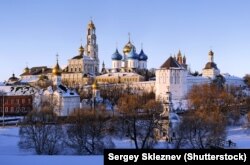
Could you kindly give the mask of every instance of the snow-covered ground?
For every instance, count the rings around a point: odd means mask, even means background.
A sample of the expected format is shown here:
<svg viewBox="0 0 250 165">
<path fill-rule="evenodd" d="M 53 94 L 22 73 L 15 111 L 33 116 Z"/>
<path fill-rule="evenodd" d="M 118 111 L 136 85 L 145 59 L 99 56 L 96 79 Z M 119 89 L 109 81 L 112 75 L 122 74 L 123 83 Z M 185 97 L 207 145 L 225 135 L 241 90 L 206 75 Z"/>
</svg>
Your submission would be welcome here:
<svg viewBox="0 0 250 165">
<path fill-rule="evenodd" d="M 24 156 L 16 155 L 10 155 L 6 156 L 0 156 L 0 164 L 3 165 L 71 165 L 69 164 L 76 165 L 84 165 L 82 164 L 91 165 L 103 165 L 103 156 L 46 156 L 28 155 Z"/>
<path fill-rule="evenodd" d="M 103 156 L 74 156 L 70 155 L 70 156 L 66 155 L 52 156 L 38 156 L 31 152 L 26 152 L 19 150 L 18 146 L 19 136 L 19 127 L 6 127 L 4 128 L 0 127 L 0 165 L 18 165 L 22 164 L 29 165 L 53 165 L 58 164 L 63 165 L 72 164 L 76 165 L 84 164 L 103 165 Z M 227 139 L 231 139 L 232 141 L 236 143 L 236 148 L 246 148 L 250 149 L 250 129 L 248 130 L 239 126 L 235 127 L 228 127 L 228 135 Z M 118 148 L 129 148 L 133 147 L 133 143 L 131 141 L 127 140 L 114 139 L 114 142 Z M 160 146 L 167 148 L 164 144 L 160 144 L 157 148 Z"/>
<path fill-rule="evenodd" d="M 54 156 L 43 156 L 35 155 L 34 153 L 30 152 L 24 152 L 20 150 L 19 150 L 18 146 L 19 136 L 18 137 L 19 132 L 19 128 L 17 127 L 6 127 L 4 128 L 0 128 L 0 164 L 3 165 L 21 165 L 25 164 L 26 165 L 58 165 L 56 164 L 65 165 L 73 164 L 76 165 L 86 164 L 97 165 L 102 165 L 103 163 L 103 156 L 70 156 L 66 155 Z"/>
<path fill-rule="evenodd" d="M 249 129 L 240 127 L 239 126 L 237 127 L 229 127 L 227 132 L 228 132 L 227 140 L 228 139 L 229 141 L 229 139 L 236 143 L 236 148 L 245 149 L 250 149 L 250 127 Z"/>
</svg>

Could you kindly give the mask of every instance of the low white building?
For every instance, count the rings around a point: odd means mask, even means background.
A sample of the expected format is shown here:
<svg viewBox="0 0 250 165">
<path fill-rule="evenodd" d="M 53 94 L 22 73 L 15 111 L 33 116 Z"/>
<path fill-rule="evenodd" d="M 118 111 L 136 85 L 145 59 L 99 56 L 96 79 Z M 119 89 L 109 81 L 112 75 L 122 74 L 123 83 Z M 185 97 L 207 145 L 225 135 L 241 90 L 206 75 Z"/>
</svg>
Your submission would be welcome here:
<svg viewBox="0 0 250 165">
<path fill-rule="evenodd" d="M 54 108 L 54 112 L 58 114 L 60 116 L 66 116 L 76 109 L 80 108 L 80 97 L 76 92 L 76 91 L 68 89 L 68 88 L 62 85 L 58 85 L 56 89 L 52 89 L 51 85 L 50 87 L 49 87 L 45 90 L 32 87 L 28 85 L 11 85 L 13 86 L 0 85 L 0 91 L 5 93 L 6 96 L 32 96 L 33 106 L 35 108 L 40 108 L 42 103 L 50 103 Z"/>
<path fill-rule="evenodd" d="M 71 90 L 65 86 L 60 84 L 61 85 L 58 85 L 56 89 L 52 89 L 51 85 L 50 87 L 49 87 L 45 90 L 41 90 L 39 94 L 40 96 L 40 101 L 39 103 L 48 101 L 48 102 L 54 106 L 54 111 L 57 115 L 62 116 L 67 116 L 73 112 L 75 110 L 79 109 L 80 107 L 80 97 L 75 90 Z M 38 95 L 37 97 L 39 97 Z"/>
<path fill-rule="evenodd" d="M 203 70 L 202 71 L 202 76 L 205 77 L 211 78 L 213 79 L 220 74 L 220 70 L 217 67 L 216 63 L 214 61 L 214 53 L 211 49 L 208 54 L 208 61 L 205 66 Z"/>
</svg>

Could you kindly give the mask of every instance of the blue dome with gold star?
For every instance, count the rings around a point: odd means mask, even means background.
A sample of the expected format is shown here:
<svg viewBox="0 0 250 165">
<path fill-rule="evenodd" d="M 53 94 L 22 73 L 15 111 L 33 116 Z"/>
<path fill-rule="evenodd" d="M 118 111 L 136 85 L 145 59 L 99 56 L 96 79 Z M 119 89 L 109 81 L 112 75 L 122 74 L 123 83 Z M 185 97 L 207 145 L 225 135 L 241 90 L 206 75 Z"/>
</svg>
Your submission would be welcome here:
<svg viewBox="0 0 250 165">
<path fill-rule="evenodd" d="M 141 61 L 147 61 L 148 57 L 147 56 L 144 52 L 142 48 L 140 54 L 139 52 L 139 56 L 138 60 Z"/>
</svg>

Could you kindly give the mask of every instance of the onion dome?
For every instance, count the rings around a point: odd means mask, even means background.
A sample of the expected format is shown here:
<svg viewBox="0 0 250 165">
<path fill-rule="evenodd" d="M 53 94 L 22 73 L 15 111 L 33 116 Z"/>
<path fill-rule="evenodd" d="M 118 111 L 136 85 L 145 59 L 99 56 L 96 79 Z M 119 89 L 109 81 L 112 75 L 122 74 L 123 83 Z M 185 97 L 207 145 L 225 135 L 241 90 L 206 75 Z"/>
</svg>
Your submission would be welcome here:
<svg viewBox="0 0 250 165">
<path fill-rule="evenodd" d="M 111 56 L 112 60 L 122 60 L 122 56 L 119 52 L 117 48 L 115 52 L 116 53 L 111 54 L 113 55 Z"/>
<path fill-rule="evenodd" d="M 127 54 L 127 58 L 130 59 L 134 59 L 134 60 L 138 59 L 139 55 L 135 52 L 134 48 L 132 47 L 131 51 Z"/>
<path fill-rule="evenodd" d="M 213 57 L 214 59 L 213 55 L 214 57 L 214 53 L 211 49 L 208 54 L 209 56 L 209 62 L 206 64 L 204 69 L 218 69 L 217 65 L 216 64 L 215 62 L 214 64 Z"/>
<path fill-rule="evenodd" d="M 15 74 L 13 72 L 12 77 L 11 76 L 8 80 L 8 82 L 17 82 L 19 80 L 16 76 L 15 78 Z"/>
<path fill-rule="evenodd" d="M 55 67 L 54 67 L 52 71 L 53 75 L 58 76 L 60 76 L 62 72 L 62 71 L 58 63 L 57 63 Z"/>
<path fill-rule="evenodd" d="M 79 47 L 79 55 L 83 56 L 84 52 L 84 49 L 82 45 Z"/>
<path fill-rule="evenodd" d="M 91 19 L 88 25 L 88 28 L 91 29 L 95 29 L 95 26 L 92 20 Z"/>
<path fill-rule="evenodd" d="M 30 72 L 29 71 L 29 68 L 27 67 L 25 68 L 24 68 L 23 72 L 26 73 Z"/>
<path fill-rule="evenodd" d="M 123 53 L 126 55 L 130 52 L 133 47 L 134 51 L 136 51 L 136 49 L 134 45 L 130 42 L 130 39 L 129 42 L 125 45 L 123 49 Z"/>
<path fill-rule="evenodd" d="M 53 69 L 52 70 L 52 74 L 55 76 L 61 76 L 62 71 L 58 63 L 58 54 L 57 56 L 57 63 Z"/>
<path fill-rule="evenodd" d="M 99 86 L 96 80 L 95 80 L 93 84 L 92 85 L 92 89 L 99 89 Z"/>
<path fill-rule="evenodd" d="M 144 52 L 142 48 L 140 54 L 139 52 L 139 56 L 138 60 L 141 61 L 147 61 L 148 57 L 147 56 Z"/>
<path fill-rule="evenodd" d="M 216 63 L 212 62 L 208 62 L 205 66 L 204 70 L 205 69 L 218 69 Z"/>
</svg>

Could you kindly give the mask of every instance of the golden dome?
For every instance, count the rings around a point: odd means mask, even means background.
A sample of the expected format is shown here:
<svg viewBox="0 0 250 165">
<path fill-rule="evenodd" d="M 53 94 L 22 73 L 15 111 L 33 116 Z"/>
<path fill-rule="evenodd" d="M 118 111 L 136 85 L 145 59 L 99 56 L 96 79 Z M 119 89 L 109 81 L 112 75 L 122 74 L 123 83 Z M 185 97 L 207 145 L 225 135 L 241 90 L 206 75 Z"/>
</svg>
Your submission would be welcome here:
<svg viewBox="0 0 250 165">
<path fill-rule="evenodd" d="M 62 71 L 58 63 L 57 63 L 55 67 L 54 67 L 52 71 L 53 75 L 58 76 L 60 76 L 62 72 Z"/>
<path fill-rule="evenodd" d="M 135 47 L 130 41 L 124 46 L 123 51 L 123 52 L 126 56 L 131 50 L 133 46 L 134 50 L 135 50 Z"/>
<path fill-rule="evenodd" d="M 57 61 L 56 65 L 52 70 L 52 74 L 55 76 L 61 76 L 62 71 L 58 63 L 58 56 L 59 56 L 57 53 L 56 58 L 57 56 Z"/>
<path fill-rule="evenodd" d="M 29 72 L 29 68 L 27 66 L 23 71 L 24 73 L 28 73 Z"/>
<path fill-rule="evenodd" d="M 96 79 L 92 85 L 92 89 L 99 89 L 99 87 L 97 82 Z"/>
<path fill-rule="evenodd" d="M 83 55 L 84 53 L 84 49 L 82 45 L 79 47 L 79 55 Z"/>
<path fill-rule="evenodd" d="M 95 29 L 95 26 L 92 20 L 91 20 L 88 25 L 88 28 L 91 29 Z"/>
</svg>

